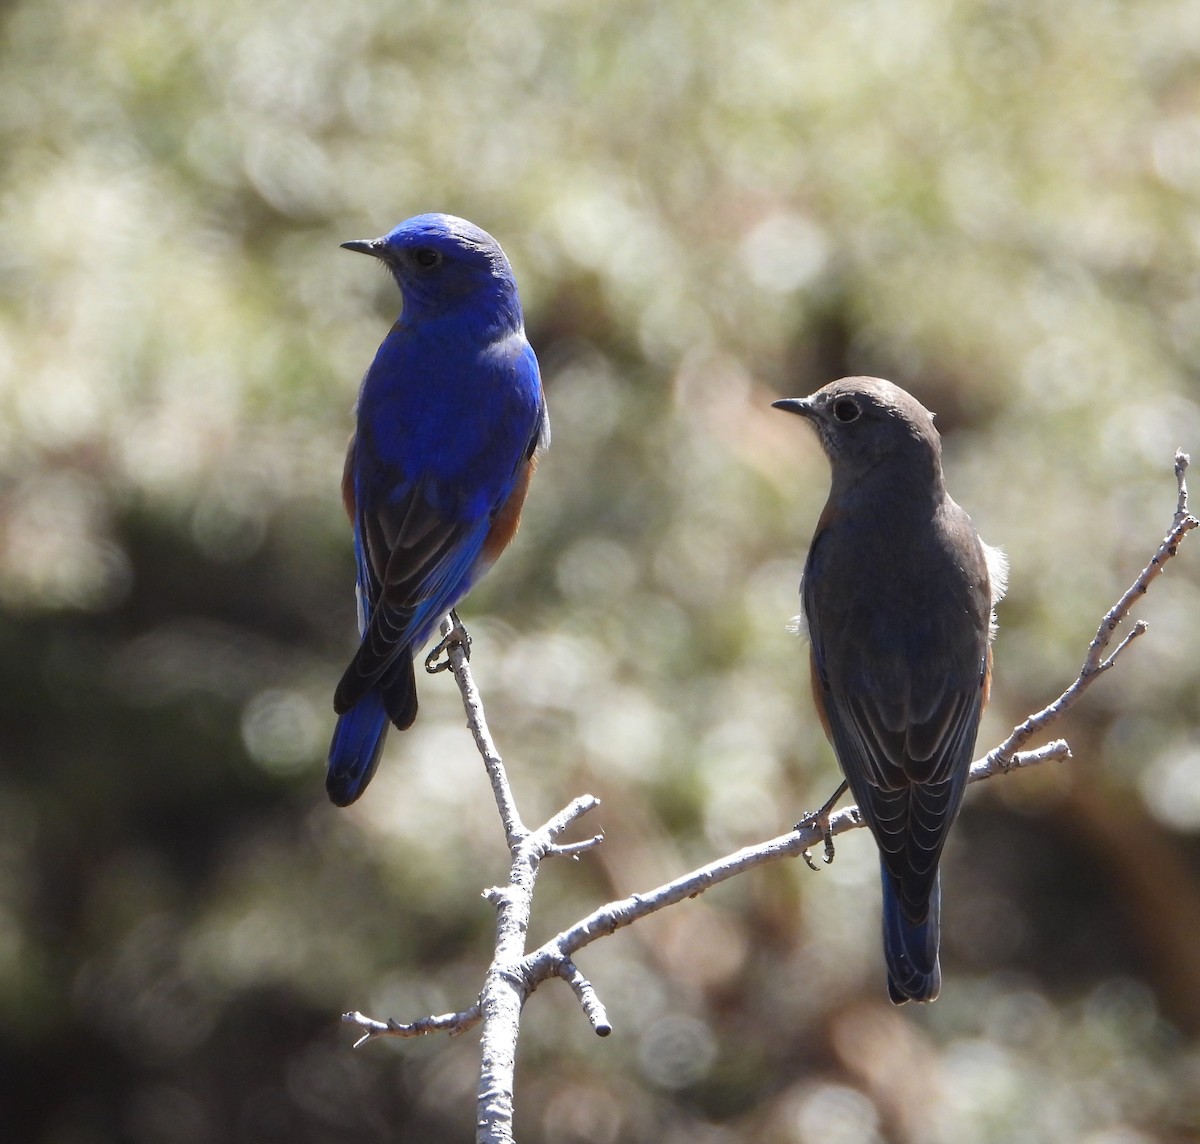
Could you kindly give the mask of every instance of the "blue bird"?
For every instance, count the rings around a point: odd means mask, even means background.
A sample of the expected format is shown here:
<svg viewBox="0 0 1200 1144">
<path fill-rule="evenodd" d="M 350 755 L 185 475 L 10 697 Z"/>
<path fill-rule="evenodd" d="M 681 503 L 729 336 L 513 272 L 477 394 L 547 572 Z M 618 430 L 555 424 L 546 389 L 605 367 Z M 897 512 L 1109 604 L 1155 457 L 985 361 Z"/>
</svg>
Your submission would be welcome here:
<svg viewBox="0 0 1200 1144">
<path fill-rule="evenodd" d="M 831 490 L 811 544 L 802 579 L 802 623 L 810 639 L 811 679 L 818 715 L 880 853 L 883 888 L 883 942 L 891 1001 L 933 1001 L 939 992 L 940 854 L 962 801 L 981 714 L 990 690 L 995 605 L 1005 590 L 1006 564 L 1003 553 L 982 543 L 967 513 L 947 494 L 942 470 L 940 439 L 931 414 L 905 390 L 883 379 L 856 377 L 834 381 L 806 399 L 783 399 L 773 405 L 802 416 L 815 428 L 832 468 Z"/>
<path fill-rule="evenodd" d="M 358 400 L 356 431 L 348 450 L 342 484 L 343 501 L 353 526 L 361 643 L 335 690 L 334 708 L 339 717 L 330 747 L 326 785 L 330 799 L 341 807 L 358 800 L 377 768 L 389 723 L 404 731 L 418 714 L 413 658 L 440 621 L 488 570 L 514 535 L 539 452 L 549 444 L 549 423 L 535 355 L 525 335 L 518 289 L 505 253 L 489 234 L 466 220 L 443 214 L 425 214 L 408 219 L 380 239 L 345 242 L 343 247 L 379 258 L 394 277 L 402 296 L 402 310 L 364 376 Z"/>
</svg>

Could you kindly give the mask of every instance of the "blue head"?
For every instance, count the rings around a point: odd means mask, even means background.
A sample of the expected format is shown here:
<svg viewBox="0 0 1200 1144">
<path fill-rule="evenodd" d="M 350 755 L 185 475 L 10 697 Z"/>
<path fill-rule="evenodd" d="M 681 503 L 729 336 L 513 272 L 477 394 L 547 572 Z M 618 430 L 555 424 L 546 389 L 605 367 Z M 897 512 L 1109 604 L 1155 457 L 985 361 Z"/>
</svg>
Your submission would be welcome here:
<svg viewBox="0 0 1200 1144">
<path fill-rule="evenodd" d="M 465 303 L 477 311 L 493 316 L 499 325 L 517 329 L 523 324 L 519 296 L 509 263 L 499 244 L 488 233 L 464 219 L 438 212 L 410 217 L 384 236 L 371 240 L 357 240 L 341 243 L 344 248 L 371 255 L 383 261 L 395 279 L 404 298 L 405 320 L 451 310 Z"/>
</svg>

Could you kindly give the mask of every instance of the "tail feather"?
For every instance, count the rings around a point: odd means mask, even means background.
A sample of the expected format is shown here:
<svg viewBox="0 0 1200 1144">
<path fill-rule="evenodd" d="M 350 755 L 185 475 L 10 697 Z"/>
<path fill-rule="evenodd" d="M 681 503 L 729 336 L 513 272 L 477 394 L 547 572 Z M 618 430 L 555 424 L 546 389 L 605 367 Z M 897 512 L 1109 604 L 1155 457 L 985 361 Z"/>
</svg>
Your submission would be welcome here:
<svg viewBox="0 0 1200 1144">
<path fill-rule="evenodd" d="M 376 771 L 386 737 L 389 721 L 383 694 L 377 687 L 369 691 L 349 710 L 339 717 L 329 751 L 326 787 L 331 801 L 337 806 L 347 806 L 359 798 Z"/>
<path fill-rule="evenodd" d="M 411 727 L 416 718 L 418 707 L 414 666 L 411 652 L 405 651 L 399 656 L 379 682 L 378 690 L 382 693 L 383 701 L 388 717 L 397 729 L 403 731 Z"/>
<path fill-rule="evenodd" d="M 940 875 L 935 875 L 924 919 L 913 921 L 902 905 L 902 897 L 885 867 L 882 872 L 883 890 L 883 943 L 888 972 L 889 995 L 894 1003 L 902 1004 L 908 1001 L 926 1002 L 935 1000 L 940 990 L 941 976 L 938 953 L 940 941 Z"/>
</svg>

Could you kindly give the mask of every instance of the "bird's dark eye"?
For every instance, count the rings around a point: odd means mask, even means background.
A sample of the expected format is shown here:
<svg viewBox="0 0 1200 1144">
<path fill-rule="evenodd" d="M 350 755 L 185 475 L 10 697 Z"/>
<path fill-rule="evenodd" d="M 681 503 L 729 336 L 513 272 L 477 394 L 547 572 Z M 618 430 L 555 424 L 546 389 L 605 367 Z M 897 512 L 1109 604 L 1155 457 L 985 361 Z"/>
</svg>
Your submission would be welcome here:
<svg viewBox="0 0 1200 1144">
<path fill-rule="evenodd" d="M 844 398 L 835 402 L 833 406 L 833 413 L 836 419 L 843 423 L 849 423 L 857 420 L 860 415 L 860 410 L 857 404 L 852 400 Z"/>
<path fill-rule="evenodd" d="M 431 268 L 439 264 L 442 259 L 441 253 L 437 250 L 431 247 L 419 247 L 414 251 L 413 258 L 419 268 L 426 269 Z"/>
</svg>

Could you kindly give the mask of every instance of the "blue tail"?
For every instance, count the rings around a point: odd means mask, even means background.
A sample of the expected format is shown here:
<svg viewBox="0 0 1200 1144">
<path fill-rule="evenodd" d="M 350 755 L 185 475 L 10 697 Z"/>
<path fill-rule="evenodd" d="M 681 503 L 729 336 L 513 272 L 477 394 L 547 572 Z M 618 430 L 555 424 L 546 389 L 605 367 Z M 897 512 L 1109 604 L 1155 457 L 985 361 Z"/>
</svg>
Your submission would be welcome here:
<svg viewBox="0 0 1200 1144">
<path fill-rule="evenodd" d="M 923 921 L 915 923 L 906 916 L 890 875 L 885 867 L 882 871 L 883 895 L 883 943 L 888 972 L 888 986 L 891 1000 L 898 1005 L 910 1001 L 926 1002 L 935 1000 L 940 990 L 941 976 L 938 955 L 940 936 L 940 874 L 936 874 L 929 899 L 927 913 Z"/>
<path fill-rule="evenodd" d="M 377 687 L 368 690 L 354 706 L 339 717 L 329 751 L 326 785 L 330 799 L 335 805 L 346 806 L 358 799 L 376 771 L 386 736 L 389 722 L 382 691 Z"/>
</svg>

